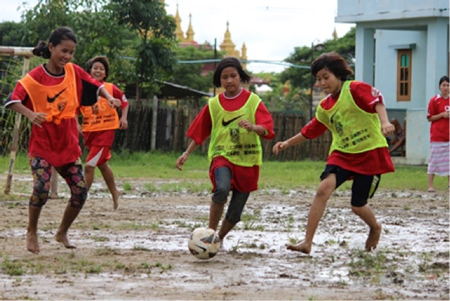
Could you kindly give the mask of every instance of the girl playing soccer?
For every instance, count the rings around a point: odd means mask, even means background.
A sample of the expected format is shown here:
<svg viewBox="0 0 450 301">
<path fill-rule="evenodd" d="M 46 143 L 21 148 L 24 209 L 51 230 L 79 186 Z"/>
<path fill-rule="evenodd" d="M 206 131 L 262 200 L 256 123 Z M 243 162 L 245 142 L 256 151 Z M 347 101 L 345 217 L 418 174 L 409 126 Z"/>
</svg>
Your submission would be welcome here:
<svg viewBox="0 0 450 301">
<path fill-rule="evenodd" d="M 112 196 L 114 210 L 118 209 L 120 192 L 116 187 L 113 172 L 108 162 L 111 157 L 110 150 L 114 140 L 116 129 L 126 130 L 128 126 L 127 117 L 129 104 L 125 95 L 115 84 L 104 82 L 109 74 L 109 64 L 106 57 L 98 56 L 88 61 L 87 66 L 87 72 L 94 78 L 103 84 L 110 94 L 121 101 L 120 107 L 123 112 L 119 120 L 117 110 L 108 106 L 106 98 L 101 98 L 95 105 L 86 107 L 81 107 L 81 112 L 83 116 L 82 130 L 85 144 L 89 149 L 89 153 L 85 165 L 85 174 L 88 191 L 93 183 L 95 173 L 95 167 L 99 168 L 110 192 Z"/>
<path fill-rule="evenodd" d="M 311 70 L 324 92 L 328 94 L 320 103 L 317 109 L 316 116 L 296 135 L 285 141 L 276 143 L 272 150 L 276 154 L 292 145 L 298 144 L 322 135 L 328 128 L 331 132 L 333 139 L 325 169 L 321 176 L 321 181 L 310 209 L 304 241 L 296 245 L 289 245 L 287 249 L 310 254 L 313 238 L 319 222 L 322 216 L 327 202 L 333 191 L 346 181 L 353 178 L 351 205 L 352 211 L 362 219 L 370 228 L 369 234 L 364 248 L 369 251 L 377 247 L 382 229 L 367 202 L 368 198 L 372 197 L 379 183 L 381 174 L 395 171 L 390 157 L 385 136 L 391 135 L 395 128 L 388 120 L 381 93 L 376 89 L 365 83 L 356 81 L 347 81 L 346 78 L 353 73 L 344 59 L 336 53 L 324 53 L 312 63 Z"/>
<path fill-rule="evenodd" d="M 70 62 L 74 54 L 77 42 L 76 36 L 70 28 L 66 27 L 57 28 L 51 35 L 48 42 L 41 41 L 33 50 L 33 54 L 47 58 L 48 62 L 31 70 L 28 74 L 17 83 L 10 99 L 5 103 L 5 107 L 9 108 L 27 117 L 32 122 L 32 129 L 28 149 L 33 179 L 33 190 L 29 205 L 29 218 L 27 230 L 27 249 L 31 252 L 36 254 L 40 251 L 37 235 L 37 226 L 41 210 L 47 201 L 49 192 L 52 165 L 65 180 L 69 186 L 71 192 L 71 196 L 67 205 L 60 225 L 55 235 L 55 239 L 67 248 L 76 248 L 69 241 L 67 234 L 69 228 L 78 215 L 84 204 L 87 196 L 87 190 L 80 158 L 81 152 L 79 145 L 76 115 L 77 108 L 81 105 L 92 105 L 97 101 L 96 93 L 108 99 L 109 106 L 116 106 L 120 104 L 119 100 L 112 97 L 100 82 L 95 80 L 80 67 Z"/>
<path fill-rule="evenodd" d="M 239 61 L 233 57 L 227 57 L 218 64 L 213 77 L 213 82 L 216 87 L 222 86 L 226 91 L 210 99 L 207 105 L 202 109 L 189 128 L 187 134 L 192 140 L 187 149 L 177 160 L 177 167 L 180 171 L 183 165 L 197 146 L 202 144 L 210 135 L 211 137 L 208 154 L 210 165 L 210 178 L 213 185 L 213 193 L 210 205 L 209 227 L 216 230 L 223 213 L 229 192 L 233 191 L 226 215 L 222 222 L 219 232 L 219 236 L 222 241 L 229 231 L 240 221 L 242 212 L 251 191 L 256 191 L 259 174 L 259 167 L 262 163 L 262 152 L 260 137 L 267 139 L 273 139 L 274 135 L 272 117 L 258 96 L 241 87 L 240 83 L 249 81 L 251 77 L 243 70 Z"/>
</svg>

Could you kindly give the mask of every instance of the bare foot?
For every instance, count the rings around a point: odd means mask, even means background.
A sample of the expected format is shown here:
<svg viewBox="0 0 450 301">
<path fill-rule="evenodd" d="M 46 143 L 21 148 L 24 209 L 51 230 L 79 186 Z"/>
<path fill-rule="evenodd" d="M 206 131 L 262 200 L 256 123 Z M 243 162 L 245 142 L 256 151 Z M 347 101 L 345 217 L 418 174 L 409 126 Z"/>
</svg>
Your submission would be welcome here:
<svg viewBox="0 0 450 301">
<path fill-rule="evenodd" d="M 116 192 L 112 194 L 113 200 L 113 207 L 115 211 L 118 208 L 119 204 L 119 198 L 121 194 L 122 193 L 118 190 L 116 190 Z"/>
<path fill-rule="evenodd" d="M 27 242 L 27 248 L 31 253 L 38 254 L 40 250 L 39 247 L 37 236 L 38 235 L 34 232 L 32 232 L 28 231 L 26 240 Z"/>
<path fill-rule="evenodd" d="M 371 227 L 369 234 L 368 238 L 367 238 L 365 247 L 366 251 L 371 251 L 377 248 L 378 243 L 381 235 L 382 229 L 381 223 L 380 225 L 378 222 L 378 226 L 380 227 L 373 229 Z"/>
<path fill-rule="evenodd" d="M 66 248 L 70 249 L 74 249 L 77 247 L 73 245 L 69 242 L 67 235 L 67 233 L 61 233 L 57 232 L 55 236 L 55 240 L 58 242 L 62 243 L 65 247 Z"/>
<path fill-rule="evenodd" d="M 300 243 L 296 245 L 293 245 L 291 244 L 287 246 L 287 249 L 293 251 L 301 252 L 307 254 L 309 254 L 311 251 L 311 244 L 307 243 L 303 241 L 303 242 Z"/>
</svg>

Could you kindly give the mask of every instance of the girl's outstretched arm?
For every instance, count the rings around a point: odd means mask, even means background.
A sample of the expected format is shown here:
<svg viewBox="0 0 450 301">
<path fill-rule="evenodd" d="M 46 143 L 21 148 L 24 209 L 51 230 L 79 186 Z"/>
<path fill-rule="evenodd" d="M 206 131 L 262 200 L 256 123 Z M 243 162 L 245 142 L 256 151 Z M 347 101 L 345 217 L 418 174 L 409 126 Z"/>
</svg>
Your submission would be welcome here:
<svg viewBox="0 0 450 301">
<path fill-rule="evenodd" d="M 395 129 L 394 125 L 390 123 L 388 119 L 387 114 L 385 107 L 382 103 L 377 103 L 375 106 L 375 110 L 377 113 L 379 117 L 381 124 L 381 129 L 382 133 L 385 137 L 389 137 L 390 136 L 394 133 Z"/>
<path fill-rule="evenodd" d="M 183 164 L 186 162 L 189 157 L 190 154 L 197 148 L 198 144 L 193 140 L 192 140 L 187 149 L 177 160 L 176 166 L 181 172 Z"/>
<path fill-rule="evenodd" d="M 301 132 L 285 141 L 277 142 L 273 147 L 273 153 L 277 156 L 279 152 L 293 145 L 300 144 L 308 140 L 308 139 L 303 136 Z"/>
</svg>

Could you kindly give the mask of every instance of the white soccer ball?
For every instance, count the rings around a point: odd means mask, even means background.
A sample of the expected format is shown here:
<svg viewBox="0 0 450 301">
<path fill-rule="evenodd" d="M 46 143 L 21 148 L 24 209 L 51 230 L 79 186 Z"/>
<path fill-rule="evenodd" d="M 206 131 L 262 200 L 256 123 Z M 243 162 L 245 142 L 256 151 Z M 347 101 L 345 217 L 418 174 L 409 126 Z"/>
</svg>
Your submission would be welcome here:
<svg viewBox="0 0 450 301">
<path fill-rule="evenodd" d="M 220 238 L 213 229 L 209 228 L 196 228 L 191 234 L 188 241 L 188 247 L 190 251 L 196 258 L 205 260 L 212 258 L 216 255 L 220 248 Z"/>
</svg>

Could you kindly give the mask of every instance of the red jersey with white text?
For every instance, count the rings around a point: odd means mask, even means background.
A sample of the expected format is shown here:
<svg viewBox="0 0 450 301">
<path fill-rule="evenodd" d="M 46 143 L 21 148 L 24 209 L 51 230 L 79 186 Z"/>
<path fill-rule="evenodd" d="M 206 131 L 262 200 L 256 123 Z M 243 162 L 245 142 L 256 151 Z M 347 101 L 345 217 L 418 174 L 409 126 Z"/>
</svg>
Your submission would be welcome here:
<svg viewBox="0 0 450 301">
<path fill-rule="evenodd" d="M 245 167 L 233 164 L 220 155 L 212 160 L 210 170 L 210 176 L 213 180 L 215 168 L 216 169 L 223 166 L 229 167 L 232 173 L 232 186 L 241 192 L 245 193 L 257 190 L 257 183 L 259 176 L 259 166 Z M 197 144 L 202 145 L 206 139 L 210 136 L 212 127 L 212 121 L 208 104 L 207 103 L 194 120 L 187 132 L 187 136 L 194 140 Z M 261 137 L 265 139 L 270 140 L 274 138 L 275 134 L 273 130 L 273 121 L 270 113 L 261 101 L 255 113 L 256 124 L 264 127 L 267 131 L 267 135 Z M 239 109 L 244 106 L 250 96 L 250 91 L 244 89 L 234 98 L 226 98 L 222 92 L 219 96 L 219 101 L 224 110 L 229 111 L 234 111 Z"/>
<path fill-rule="evenodd" d="M 59 124 L 52 122 L 43 122 L 40 127 L 33 125 L 28 148 L 29 157 L 40 157 L 46 160 L 51 165 L 57 167 L 76 161 L 80 157 L 81 153 L 78 136 L 77 122 L 74 117 L 69 119 L 61 119 Z M 78 65 L 72 64 L 74 68 L 74 77 L 76 89 L 74 97 L 78 104 L 89 105 L 93 105 L 97 100 L 98 89 L 103 85 L 93 78 L 80 67 Z M 65 78 L 65 74 L 57 75 L 51 74 L 45 67 L 45 65 L 40 65 L 32 70 L 28 73 L 35 81 L 44 86 L 53 86 L 61 84 Z M 34 111 L 34 107 L 26 90 L 19 81 L 10 98 L 5 104 L 5 108 L 14 103 L 20 102 L 29 109 Z M 47 95 L 51 98 L 55 95 Z"/>
<path fill-rule="evenodd" d="M 438 120 L 431 122 L 430 133 L 430 142 L 449 142 L 449 118 L 441 118 Z M 439 94 L 431 98 L 428 107 L 428 111 L 427 118 L 441 113 L 446 111 L 450 111 L 449 102 L 449 97 L 445 99 Z"/>
<path fill-rule="evenodd" d="M 394 171 L 394 167 L 387 147 L 383 147 L 360 153 L 346 153 L 335 150 L 331 153 L 327 159 L 327 165 L 336 165 L 344 169 L 365 175 L 373 175 L 382 174 Z M 368 113 L 376 113 L 375 108 L 376 104 L 381 103 L 384 105 L 382 94 L 375 88 L 363 82 L 355 81 L 350 84 L 350 91 L 355 102 L 358 107 Z M 324 133 L 327 129 L 325 125 L 321 123 L 314 117 L 301 131 L 302 135 L 310 140 L 318 137 Z M 320 104 L 324 110 L 329 110 L 335 105 L 339 98 L 339 94 L 334 96 L 334 98 L 330 93 Z"/>
</svg>

